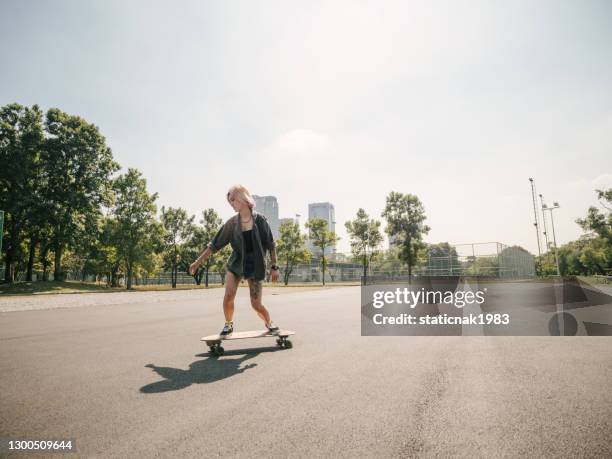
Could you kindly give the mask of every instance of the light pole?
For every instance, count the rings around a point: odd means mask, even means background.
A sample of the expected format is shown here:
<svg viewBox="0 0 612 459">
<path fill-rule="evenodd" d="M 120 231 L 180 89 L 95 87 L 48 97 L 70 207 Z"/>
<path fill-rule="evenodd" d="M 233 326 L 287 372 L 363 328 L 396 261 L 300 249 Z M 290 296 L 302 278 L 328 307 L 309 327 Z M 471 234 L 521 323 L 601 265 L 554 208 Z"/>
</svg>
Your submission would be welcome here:
<svg viewBox="0 0 612 459">
<path fill-rule="evenodd" d="M 543 203 L 542 206 L 543 211 L 547 210 L 550 211 L 551 222 L 553 233 L 553 243 L 555 250 L 554 249 L 555 254 L 555 258 L 558 276 L 560 276 L 560 272 L 558 254 L 555 231 L 554 226 L 553 212 L 551 212 L 555 209 L 560 208 L 558 202 L 554 202 L 552 207 L 548 207 L 547 205 Z"/>
<path fill-rule="evenodd" d="M 541 259 L 541 245 L 540 240 L 539 225 L 537 209 L 536 204 L 536 190 L 535 183 L 533 178 L 529 178 L 530 183 L 531 185 L 534 214 L 534 224 L 536 231 L 538 250 L 538 254 Z"/>
<path fill-rule="evenodd" d="M 550 247 L 550 243 L 548 239 L 548 234 L 545 215 L 544 210 L 545 206 L 543 196 L 542 194 L 539 194 L 540 199 L 542 208 L 542 217 L 544 230 L 543 233 L 545 237 L 545 243 L 546 251 L 547 253 Z"/>
</svg>

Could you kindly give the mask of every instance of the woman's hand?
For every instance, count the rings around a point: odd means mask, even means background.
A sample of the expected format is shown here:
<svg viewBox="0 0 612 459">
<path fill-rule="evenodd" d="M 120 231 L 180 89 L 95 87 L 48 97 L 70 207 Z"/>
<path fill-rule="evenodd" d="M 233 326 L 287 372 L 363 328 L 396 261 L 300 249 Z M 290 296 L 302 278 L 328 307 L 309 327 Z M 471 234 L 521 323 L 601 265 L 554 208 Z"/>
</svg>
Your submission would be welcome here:
<svg viewBox="0 0 612 459">
<path fill-rule="evenodd" d="M 193 276 L 196 273 L 199 266 L 199 264 L 196 260 L 196 262 L 192 263 L 189 268 L 189 274 Z"/>
<path fill-rule="evenodd" d="M 274 284 L 274 282 L 278 282 L 280 276 L 279 272 L 280 271 L 276 269 L 272 269 L 270 274 L 271 280 Z"/>
</svg>

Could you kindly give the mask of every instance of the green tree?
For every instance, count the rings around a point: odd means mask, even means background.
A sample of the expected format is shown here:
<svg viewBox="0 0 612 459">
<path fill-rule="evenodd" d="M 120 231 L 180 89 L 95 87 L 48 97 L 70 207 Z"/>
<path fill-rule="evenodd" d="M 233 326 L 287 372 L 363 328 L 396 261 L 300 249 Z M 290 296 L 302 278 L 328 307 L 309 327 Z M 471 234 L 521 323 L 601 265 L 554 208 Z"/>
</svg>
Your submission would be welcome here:
<svg viewBox="0 0 612 459">
<path fill-rule="evenodd" d="M 400 248 L 396 246 L 392 246 L 385 250 L 380 254 L 375 255 L 373 262 L 375 259 L 377 266 L 377 271 L 392 273 L 396 273 L 402 269 L 402 263 L 400 257 Z"/>
<path fill-rule="evenodd" d="M 228 244 L 221 250 L 217 252 L 213 255 L 214 261 L 210 268 L 214 271 L 218 273 L 221 279 L 221 284 L 224 285 L 227 272 L 227 261 L 231 255 L 232 251 L 231 246 Z M 208 288 L 208 278 L 206 285 Z"/>
<path fill-rule="evenodd" d="M 316 218 L 308 220 L 305 225 L 309 232 L 309 238 L 313 245 L 321 250 L 322 283 L 325 285 L 325 273 L 327 265 L 325 254 L 325 248 L 332 246 L 340 239 L 335 232 L 329 230 L 327 220 L 320 218 Z"/>
<path fill-rule="evenodd" d="M 179 267 L 184 268 L 181 270 L 186 270 L 188 265 L 186 246 L 187 241 L 193 237 L 194 233 L 194 216 L 189 217 L 184 209 L 180 208 L 175 209 L 171 207 L 167 209 L 162 206 L 161 213 L 161 221 L 165 231 L 163 236 L 164 248 L 163 253 L 166 266 L 171 269 L 171 276 L 172 288 L 176 288 Z"/>
<path fill-rule="evenodd" d="M 188 259 L 191 261 L 195 260 L 202 251 L 214 237 L 224 222 L 213 208 L 207 208 L 202 213 L 202 218 L 199 222 L 201 226 L 197 226 L 192 238 L 188 244 Z M 203 276 L 205 280 L 205 286 L 208 287 L 209 283 L 209 272 L 220 263 L 224 266 L 226 251 L 220 251 L 208 257 L 193 275 L 198 285 L 200 285 Z"/>
<path fill-rule="evenodd" d="M 298 263 L 303 263 L 310 262 L 311 256 L 310 252 L 305 245 L 306 236 L 300 233 L 299 224 L 294 222 L 284 222 L 280 224 L 279 233 L 279 237 L 276 243 L 277 255 L 279 264 L 284 264 L 283 275 L 285 285 L 288 285 L 290 276 L 293 270 Z"/>
<path fill-rule="evenodd" d="M 117 252 L 118 258 L 124 263 L 127 289 L 131 289 L 134 270 L 138 267 L 152 262 L 153 253 L 160 248 L 164 228 L 155 219 L 157 208 L 154 201 L 159 197 L 157 193 L 149 194 L 146 189 L 146 181 L 138 170 L 129 167 L 128 172 L 116 178 L 113 183 L 116 195 L 112 208 L 112 213 L 118 223 L 113 239 Z"/>
<path fill-rule="evenodd" d="M 401 249 L 399 253 L 400 259 L 408 265 L 409 280 L 411 278 L 412 272 L 412 267 L 416 264 L 419 252 L 424 246 L 422 239 L 424 235 L 428 234 L 430 227 L 423 223 L 426 218 L 424 209 L 420 201 L 417 196 L 410 194 L 404 194 L 397 192 L 392 192 L 387 196 L 385 208 L 381 216 L 387 219 L 387 224 L 386 231 L 389 236 L 394 236 L 397 244 Z"/>
<path fill-rule="evenodd" d="M 75 231 L 76 237 L 64 254 L 64 259 L 62 262 L 62 267 L 75 276 L 79 275 L 83 282 L 88 274 L 95 274 L 94 270 L 95 264 L 95 251 L 100 237 L 101 229 L 104 219 L 103 215 L 96 210 L 87 216 L 92 220 L 86 223 L 78 222 Z"/>
<path fill-rule="evenodd" d="M 38 261 L 42 270 L 42 281 L 49 281 L 49 270 L 51 265 L 53 261 L 51 257 L 52 244 L 51 233 L 51 228 L 47 225 L 44 230 L 45 232 L 41 235 Z"/>
<path fill-rule="evenodd" d="M 380 231 L 381 222 L 370 218 L 364 209 L 360 208 L 357 212 L 357 219 L 345 222 L 345 226 L 349 235 L 351 250 L 354 257 L 362 262 L 364 279 L 367 277 L 367 270 L 372 258 L 376 253 L 378 248 L 383 241 L 383 237 Z"/>
<path fill-rule="evenodd" d="M 471 257 L 467 268 L 464 272 L 469 275 L 490 276 L 497 276 L 499 272 L 499 261 L 497 256 L 493 255 L 491 256 L 487 256 Z"/>
<path fill-rule="evenodd" d="M 25 107 L 18 104 L 10 104 L 0 108 L 0 209 L 5 211 L 3 249 L 6 253 L 5 262 L 5 282 L 12 283 L 15 279 L 16 270 L 15 265 L 20 259 L 20 255 L 23 231 L 31 224 L 33 210 L 38 209 L 37 202 L 39 198 L 41 171 L 41 153 L 44 137 L 42 123 L 42 112 L 37 105 L 30 107 Z"/>
<path fill-rule="evenodd" d="M 107 286 L 114 287 L 119 287 L 119 277 L 121 266 L 121 259 L 117 247 L 120 243 L 119 234 L 119 221 L 111 216 L 103 216 L 96 239 L 96 243 L 92 251 L 92 258 L 94 265 L 94 270 L 97 275 L 105 277 Z"/>
<path fill-rule="evenodd" d="M 190 263 L 195 260 L 202 250 L 202 248 L 206 246 L 206 238 L 204 228 L 195 224 L 194 227 L 191 238 L 186 242 L 184 251 L 186 260 Z M 200 285 L 205 272 L 201 265 L 193 275 L 196 285 Z M 188 272 L 189 265 L 187 265 L 186 271 Z"/>
<path fill-rule="evenodd" d="M 119 169 L 119 165 L 113 160 L 111 149 L 107 145 L 97 126 L 89 123 L 77 116 L 70 115 L 54 108 L 47 111 L 45 124 L 48 135 L 42 155 L 45 178 L 45 199 L 47 203 L 50 223 L 53 230 L 53 246 L 55 257 L 55 280 L 62 280 L 66 277 L 61 267 L 62 254 L 66 247 L 74 243 L 83 232 L 95 232 L 95 223 L 99 218 L 101 205 L 110 205 L 112 196 L 111 175 Z"/>
<path fill-rule="evenodd" d="M 605 275 L 609 273 L 612 267 L 612 188 L 605 190 L 596 190 L 597 196 L 604 210 L 603 212 L 593 206 L 589 207 L 587 215 L 584 219 L 577 219 L 576 222 L 582 227 L 584 231 L 591 232 L 589 247 L 585 247 L 581 256 L 581 262 L 585 267 L 589 266 L 594 269 L 595 273 Z"/>
</svg>

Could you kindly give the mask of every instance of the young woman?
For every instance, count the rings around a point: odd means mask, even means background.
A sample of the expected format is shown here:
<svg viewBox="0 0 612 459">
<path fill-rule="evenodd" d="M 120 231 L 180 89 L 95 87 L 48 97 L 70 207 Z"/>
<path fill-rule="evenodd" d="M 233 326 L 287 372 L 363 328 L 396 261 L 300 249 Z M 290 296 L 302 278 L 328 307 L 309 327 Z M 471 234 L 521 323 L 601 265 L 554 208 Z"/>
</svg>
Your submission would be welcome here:
<svg viewBox="0 0 612 459">
<path fill-rule="evenodd" d="M 227 263 L 226 286 L 223 307 L 225 318 L 225 326 L 219 335 L 227 337 L 233 332 L 234 300 L 241 277 L 247 279 L 250 291 L 251 304 L 253 308 L 264 322 L 270 333 L 274 334 L 278 332 L 279 328 L 273 325 L 269 313 L 262 303 L 262 281 L 266 275 L 265 256 L 267 250 L 270 254 L 271 264 L 270 276 L 273 283 L 279 280 L 279 270 L 276 264 L 276 255 L 275 242 L 269 225 L 266 218 L 254 210 L 255 202 L 248 190 L 243 185 L 235 185 L 227 192 L 227 199 L 237 214 L 226 221 L 206 248 L 190 266 L 189 271 L 192 275 L 197 271 L 198 267 L 207 257 L 220 250 L 230 242 L 233 251 Z"/>
</svg>

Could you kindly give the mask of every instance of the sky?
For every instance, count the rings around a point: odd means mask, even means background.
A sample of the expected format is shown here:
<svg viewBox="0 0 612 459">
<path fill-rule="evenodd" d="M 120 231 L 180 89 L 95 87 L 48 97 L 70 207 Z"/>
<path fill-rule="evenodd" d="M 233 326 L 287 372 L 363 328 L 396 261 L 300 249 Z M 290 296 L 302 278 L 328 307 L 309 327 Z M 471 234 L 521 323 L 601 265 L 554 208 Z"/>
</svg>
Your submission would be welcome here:
<svg viewBox="0 0 612 459">
<path fill-rule="evenodd" d="M 59 108 L 97 125 L 124 170 L 134 166 L 146 177 L 149 191 L 159 193 L 158 206 L 185 208 L 199 220 L 203 209 L 213 207 L 225 221 L 234 213 L 224 197 L 231 184 L 243 183 L 253 194 L 277 196 L 281 218 L 302 214 L 302 225 L 308 214 L 308 203 L 327 201 L 335 205 L 339 252 L 351 250 L 344 222 L 353 218 L 360 207 L 385 225 L 381 214 L 390 191 L 415 194 L 423 204 L 431 230 L 424 241 L 456 244 L 496 241 L 538 253 L 529 176 L 548 204 L 559 201 L 554 223 L 558 245 L 578 238 L 583 231 L 574 221 L 585 215 L 589 206 L 598 206 L 594 189 L 612 186 L 612 5 L 606 1 L 370 1 L 177 1 L 0 1 L 0 6 L 0 105 L 11 103 Z"/>
</svg>

